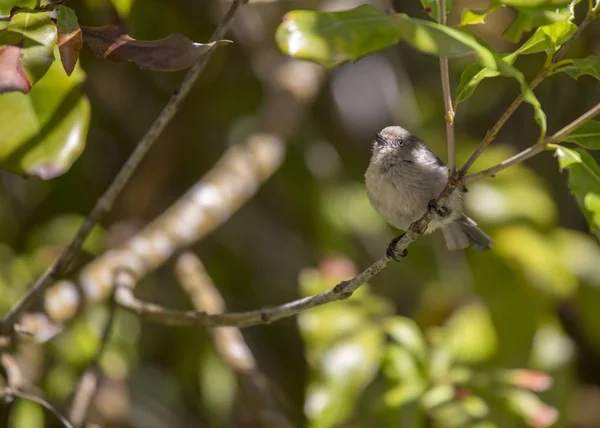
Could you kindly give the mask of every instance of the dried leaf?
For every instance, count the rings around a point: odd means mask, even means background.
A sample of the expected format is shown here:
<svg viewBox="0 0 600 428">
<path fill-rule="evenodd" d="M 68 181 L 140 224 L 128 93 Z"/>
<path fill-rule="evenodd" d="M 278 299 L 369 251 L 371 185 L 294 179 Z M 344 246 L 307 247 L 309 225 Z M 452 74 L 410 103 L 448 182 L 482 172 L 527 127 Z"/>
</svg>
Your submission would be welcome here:
<svg viewBox="0 0 600 428">
<path fill-rule="evenodd" d="M 78 59 L 79 53 L 83 43 L 83 39 L 76 15 L 73 9 L 60 5 L 58 9 L 57 27 L 58 29 L 58 44 L 61 61 L 66 73 L 70 76 L 73 71 Z"/>
<path fill-rule="evenodd" d="M 216 45 L 222 45 L 232 43 L 226 39 L 206 44 L 196 43 L 179 33 L 174 33 L 163 39 L 149 41 L 133 39 L 120 28 L 111 25 L 100 27 L 82 27 L 84 40 L 95 55 L 115 62 L 130 61 L 135 63 L 141 68 L 158 71 L 175 71 L 187 68 L 191 66 Z"/>
<path fill-rule="evenodd" d="M 0 93 L 16 91 L 26 93 L 30 91 L 31 85 L 22 65 L 22 59 L 23 53 L 20 47 L 12 45 L 8 45 L 0 48 Z"/>
</svg>

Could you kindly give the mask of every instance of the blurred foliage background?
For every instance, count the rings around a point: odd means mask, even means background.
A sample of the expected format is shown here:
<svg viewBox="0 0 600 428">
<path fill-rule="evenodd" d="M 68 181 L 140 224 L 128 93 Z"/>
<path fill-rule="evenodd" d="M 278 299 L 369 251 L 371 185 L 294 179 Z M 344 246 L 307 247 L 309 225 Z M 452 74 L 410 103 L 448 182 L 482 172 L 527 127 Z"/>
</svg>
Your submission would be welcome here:
<svg viewBox="0 0 600 428">
<path fill-rule="evenodd" d="M 541 370 L 553 378 L 553 386 L 538 396 L 560 414 L 555 426 L 598 427 L 600 419 L 600 251 L 565 184 L 566 178 L 549 152 L 469 187 L 466 210 L 496 242 L 494 251 L 449 253 L 438 233 L 411 244 L 408 258 L 384 270 L 367 289 L 353 297 L 274 324 L 244 329 L 244 336 L 286 411 L 297 426 L 426 426 L 425 414 L 437 426 L 465 426 L 483 419 L 499 426 L 546 426 L 557 416 L 534 395 L 519 388 L 513 369 Z M 438 60 L 402 44 L 332 70 L 288 144 L 284 164 L 251 201 L 238 211 L 224 226 L 194 246 L 231 310 L 248 310 L 281 303 L 330 287 L 380 257 L 396 233 L 370 207 L 362 181 L 375 131 L 396 123 L 421 136 L 445 160 L 445 129 Z M 84 48 L 81 55 L 82 90 L 92 107 L 85 151 L 67 173 L 50 181 L 23 178 L 0 170 L 0 310 L 7 311 L 64 246 L 181 81 L 184 72 L 160 73 L 141 70 L 131 63 L 111 63 L 97 58 Z M 269 55 L 279 55 L 272 36 L 286 11 L 302 8 L 348 9 L 366 1 L 285 0 L 252 2 L 241 10 L 228 37 L 236 43 L 217 51 L 189 97 L 101 225 L 86 244 L 78 266 L 128 237 L 162 212 L 213 165 L 228 147 L 239 142 L 255 128 L 268 90 L 260 75 Z M 143 321 L 128 313 L 118 312 L 113 334 L 100 363 L 105 373 L 89 419 L 105 427 L 257 426 L 252 409 L 229 368 L 214 351 L 209 334 L 201 329 L 168 327 Z M 196 41 L 207 41 L 228 1 L 86 0 L 72 3 L 81 25 L 119 24 L 137 39 L 157 39 L 177 31 Z M 97 304 L 88 308 L 54 340 L 44 345 L 21 343 L 18 353 L 29 378 L 61 409 L 96 350 L 107 307 Z M 489 79 L 457 110 L 456 127 L 459 165 L 518 94 L 518 85 L 505 79 Z M 600 99 L 599 82 L 588 75 L 576 81 L 561 73 L 548 79 L 535 91 L 548 118 L 549 134 L 561 128 Z M 522 105 L 475 167 L 481 170 L 534 143 L 539 133 L 530 106 Z M 191 306 L 174 277 L 170 262 L 140 283 L 137 295 L 176 309 Z M 59 426 L 36 405 L 18 399 L 0 409 L 0 427 Z M 511 52 L 516 46 L 501 36 L 514 18 L 514 10 L 500 9 L 474 30 L 499 52 Z M 600 55 L 600 25 L 595 21 L 572 46 L 568 56 Z M 373 0 L 371 4 L 426 19 L 420 2 Z M 530 79 L 544 61 L 542 54 L 521 57 L 516 64 Z M 456 0 L 449 21 L 456 22 L 463 7 L 486 8 L 485 2 Z M 459 58 L 450 62 L 454 88 L 468 61 Z M 250 40 L 261 40 L 260 49 L 252 48 Z M 544 390 L 528 380 L 525 387 Z M 288 112 L 280 110 L 282 124 Z"/>
</svg>

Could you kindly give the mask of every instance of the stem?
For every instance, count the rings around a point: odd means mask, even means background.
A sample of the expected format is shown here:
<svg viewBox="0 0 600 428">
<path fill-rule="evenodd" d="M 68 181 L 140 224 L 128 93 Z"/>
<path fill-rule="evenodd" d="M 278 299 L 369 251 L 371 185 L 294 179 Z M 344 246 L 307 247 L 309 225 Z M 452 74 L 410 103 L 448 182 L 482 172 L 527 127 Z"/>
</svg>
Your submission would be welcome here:
<svg viewBox="0 0 600 428">
<path fill-rule="evenodd" d="M 446 132 L 447 138 L 448 162 L 448 169 L 451 173 L 455 168 L 455 149 L 454 126 L 454 117 L 455 113 L 453 109 L 452 99 L 450 85 L 448 59 L 445 55 L 440 58 L 440 69 L 445 111 Z M 447 20 L 445 0 L 440 0 L 440 10 L 441 24 L 446 25 Z"/>
<path fill-rule="evenodd" d="M 5 333 L 14 325 L 19 315 L 30 306 L 53 281 L 66 270 L 83 244 L 93 227 L 106 212 L 110 211 L 117 197 L 128 182 L 142 160 L 179 109 L 212 55 L 214 49 L 211 49 L 188 71 L 179 88 L 171 97 L 169 101 L 135 149 L 104 194 L 99 198 L 91 212 L 79 229 L 70 244 L 61 253 L 54 263 L 43 275 L 39 277 L 27 293 L 10 311 L 2 321 L 1 328 Z M 238 8 L 248 0 L 235 0 L 210 39 L 211 42 L 221 39 L 227 31 Z"/>
<path fill-rule="evenodd" d="M 497 165 L 479 172 L 465 176 L 463 180 L 465 184 L 484 178 L 494 176 L 496 173 L 516 164 L 521 163 L 538 154 L 547 149 L 551 145 L 560 142 L 574 130 L 600 113 L 600 102 L 596 105 L 557 132 L 543 142 L 535 144 L 515 155 L 505 160 Z"/>
<path fill-rule="evenodd" d="M 476 160 L 490 143 L 493 141 L 500 130 L 523 101 L 523 96 L 521 93 L 513 102 L 503 114 L 494 126 L 490 129 L 474 152 L 471 155 L 467 161 L 460 169 L 460 175 L 464 176 Z M 596 17 L 590 8 L 585 18 L 577 29 L 568 40 L 566 40 L 558 51 L 553 55 L 548 68 L 543 68 L 531 82 L 529 86 L 532 91 L 547 77 L 551 74 L 551 70 L 553 69 L 553 65 L 562 60 L 572 43 Z"/>
</svg>

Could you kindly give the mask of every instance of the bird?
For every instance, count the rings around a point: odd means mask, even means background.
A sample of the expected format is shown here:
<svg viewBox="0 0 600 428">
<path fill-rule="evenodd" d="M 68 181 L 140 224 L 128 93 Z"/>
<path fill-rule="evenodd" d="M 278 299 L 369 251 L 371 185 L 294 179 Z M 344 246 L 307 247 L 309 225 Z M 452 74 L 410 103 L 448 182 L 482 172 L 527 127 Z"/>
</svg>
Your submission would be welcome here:
<svg viewBox="0 0 600 428">
<path fill-rule="evenodd" d="M 423 140 L 400 126 L 388 126 L 376 134 L 373 144 L 372 155 L 365 176 L 365 184 L 369 200 L 374 209 L 392 226 L 405 231 L 428 210 L 434 214 L 424 234 L 429 234 L 441 228 L 448 249 L 453 251 L 464 249 L 470 245 L 474 250 L 484 250 L 492 248 L 493 239 L 477 227 L 477 223 L 464 213 L 463 198 L 465 187 L 453 192 L 442 207 L 437 207 L 436 200 L 448 182 L 448 167 L 427 146 Z M 396 259 L 395 245 L 402 235 L 391 242 L 387 252 L 388 257 Z"/>
</svg>

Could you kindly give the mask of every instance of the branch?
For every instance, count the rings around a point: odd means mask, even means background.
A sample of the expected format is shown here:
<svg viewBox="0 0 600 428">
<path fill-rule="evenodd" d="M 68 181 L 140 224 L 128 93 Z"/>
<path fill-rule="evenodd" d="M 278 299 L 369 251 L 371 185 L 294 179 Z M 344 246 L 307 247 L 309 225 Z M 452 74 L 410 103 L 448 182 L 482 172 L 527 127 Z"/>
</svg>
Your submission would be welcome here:
<svg viewBox="0 0 600 428">
<path fill-rule="evenodd" d="M 69 413 L 69 419 L 75 427 L 79 427 L 83 426 L 86 419 L 89 408 L 95 395 L 97 386 L 101 376 L 99 365 L 100 359 L 105 349 L 108 342 L 114 321 L 117 306 L 114 300 L 114 291 L 113 295 L 109 302 L 109 311 L 108 316 L 104 324 L 100 338 L 100 344 L 94 357 L 81 377 L 80 381 L 75 391 L 71 409 Z"/>
<path fill-rule="evenodd" d="M 172 310 L 153 303 L 144 302 L 134 297 L 133 290 L 137 281 L 134 272 L 124 269 L 117 269 L 116 275 L 118 288 L 116 292 L 116 300 L 123 308 L 149 320 L 168 325 L 212 327 L 226 326 L 245 327 L 263 324 L 267 324 L 280 319 L 294 316 L 309 309 L 332 302 L 349 298 L 353 292 L 377 275 L 392 261 L 388 256 L 384 255 L 361 273 L 350 280 L 340 282 L 331 290 L 276 306 L 253 311 L 231 313 L 209 314 L 205 312 Z M 396 252 L 401 253 L 413 242 L 424 234 L 433 216 L 429 211 L 425 211 L 422 217 L 411 225 L 396 245 Z M 446 186 L 436 200 L 438 206 L 442 206 L 456 189 L 463 184 L 456 171 L 450 178 Z"/>
<path fill-rule="evenodd" d="M 2 321 L 2 330 L 6 333 L 11 330 L 21 313 L 28 308 L 57 277 L 64 272 L 82 246 L 93 227 L 106 212 L 110 211 L 117 197 L 128 182 L 136 169 L 172 118 L 180 108 L 183 102 L 211 57 L 213 52 L 212 48 L 188 71 L 179 88 L 171 97 L 169 101 L 135 149 L 104 194 L 99 198 L 91 212 L 78 230 L 70 244 L 61 253 L 50 268 L 36 281 L 26 294 L 10 311 Z M 248 0 L 234 0 L 229 10 L 211 37 L 210 42 L 215 41 L 223 38 L 229 27 L 238 8 Z"/>
<path fill-rule="evenodd" d="M 460 169 L 460 175 L 464 176 L 485 149 L 496 137 L 502 127 L 524 100 L 523 94 L 520 94 L 507 109 L 493 127 L 487 133 L 479 145 Z M 550 62 L 554 64 L 562 59 L 573 42 L 596 17 L 589 9 L 586 17 L 570 38 L 566 40 L 558 51 L 554 53 Z M 547 77 L 551 74 L 551 69 L 543 68 L 533 80 L 528 84 L 532 91 Z"/>
<path fill-rule="evenodd" d="M 465 184 L 484 178 L 494 176 L 496 173 L 516 164 L 521 163 L 545 150 L 549 144 L 559 143 L 573 131 L 584 123 L 588 121 L 600 113 L 600 103 L 599 103 L 570 123 L 542 142 L 535 144 L 515 155 L 505 160 L 497 165 L 479 172 L 465 176 L 464 181 Z"/>
<path fill-rule="evenodd" d="M 271 388 L 269 382 L 258 368 L 254 357 L 239 329 L 232 327 L 215 328 L 211 333 L 217 352 L 236 374 L 244 391 L 245 402 L 249 402 L 253 411 L 258 413 L 258 419 L 264 427 L 290 428 L 294 426 L 282 409 L 277 398 L 277 394 Z M 178 259 L 175 267 L 175 271 L 184 289 L 189 295 L 196 309 L 210 313 L 222 313 L 225 308 L 224 301 L 198 258 L 195 254 L 188 252 L 181 255 Z"/>
<path fill-rule="evenodd" d="M 447 141 L 448 159 L 448 169 L 451 175 L 455 168 L 455 146 L 454 123 L 454 119 L 455 113 L 453 109 L 449 75 L 449 70 L 448 57 L 442 56 L 440 59 L 440 65 L 441 79 L 445 110 L 445 116 Z M 440 0 L 439 7 L 440 8 L 441 24 L 446 26 L 447 17 L 446 10 L 446 0 Z"/>
<path fill-rule="evenodd" d="M 33 394 L 25 392 L 21 390 L 23 376 L 20 368 L 12 355 L 5 353 L 0 356 L 0 362 L 2 365 L 6 374 L 7 385 L 0 392 L 0 399 L 7 401 L 11 401 L 15 397 L 31 401 L 40 405 L 49 411 L 67 428 L 74 428 L 68 420 L 51 404 L 43 398 Z"/>
</svg>

